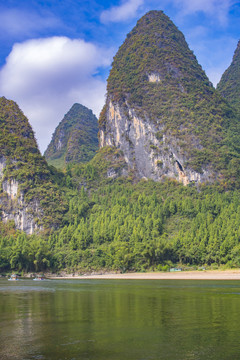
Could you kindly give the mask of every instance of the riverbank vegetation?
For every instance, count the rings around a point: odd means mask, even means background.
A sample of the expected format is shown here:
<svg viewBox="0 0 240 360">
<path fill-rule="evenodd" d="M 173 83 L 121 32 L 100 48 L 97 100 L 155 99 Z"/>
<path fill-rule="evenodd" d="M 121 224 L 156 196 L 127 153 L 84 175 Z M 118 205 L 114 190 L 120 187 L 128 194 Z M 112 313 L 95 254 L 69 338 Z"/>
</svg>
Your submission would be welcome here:
<svg viewBox="0 0 240 360">
<path fill-rule="evenodd" d="M 0 231 L 0 271 L 16 270 L 21 271 L 59 271 L 65 269 L 72 271 L 87 271 L 103 269 L 126 271 L 166 270 L 174 264 L 178 264 L 190 266 L 209 266 L 216 267 L 224 264 L 228 267 L 240 267 L 240 198 L 238 190 L 226 191 L 220 185 L 196 187 L 190 185 L 185 187 L 175 181 L 167 180 L 162 183 L 142 180 L 134 184 L 131 178 L 105 179 L 105 183 L 101 182 L 101 186 L 97 187 L 97 171 L 91 172 L 88 165 L 84 172 L 93 174 L 87 185 L 78 187 L 82 180 L 83 167 L 68 167 L 67 181 L 63 186 L 70 207 L 64 217 L 62 227 L 49 233 L 36 234 L 29 236 L 22 232 L 14 230 L 14 223 L 1 224 Z"/>
</svg>

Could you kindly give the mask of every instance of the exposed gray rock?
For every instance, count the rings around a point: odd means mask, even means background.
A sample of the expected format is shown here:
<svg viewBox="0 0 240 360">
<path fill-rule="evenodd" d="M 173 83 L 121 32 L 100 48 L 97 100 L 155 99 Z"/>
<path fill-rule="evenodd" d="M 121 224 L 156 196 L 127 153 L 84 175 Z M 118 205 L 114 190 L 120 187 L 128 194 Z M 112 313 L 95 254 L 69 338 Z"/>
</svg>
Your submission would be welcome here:
<svg viewBox="0 0 240 360">
<path fill-rule="evenodd" d="M 122 150 L 126 161 L 129 167 L 135 170 L 140 178 L 149 178 L 158 181 L 166 177 L 173 178 L 186 185 L 192 182 L 199 183 L 212 180 L 212 173 L 206 168 L 199 173 L 188 167 L 186 163 L 187 159 L 178 143 L 178 139 L 164 131 L 164 125 L 156 125 L 148 119 L 139 117 L 134 110 L 129 107 L 127 103 L 121 106 L 117 103 L 113 103 L 110 98 L 107 102 L 107 109 L 105 127 L 100 128 L 100 147 L 109 146 L 114 146 Z M 201 148 L 196 141 L 195 148 Z"/>
<path fill-rule="evenodd" d="M 149 82 L 154 82 L 152 83 L 160 82 L 161 80 L 160 74 L 156 73 L 150 73 L 152 74 L 148 74 L 148 78 Z"/>
<path fill-rule="evenodd" d="M 19 191 L 19 182 L 15 179 L 6 179 L 2 181 L 2 185 L 3 195 L 0 203 L 2 208 L 1 215 L 1 219 L 4 223 L 10 220 L 14 220 L 16 228 L 19 230 L 25 231 L 28 234 L 33 234 L 33 232 L 38 230 L 42 230 L 42 226 L 38 225 L 38 218 L 43 215 L 43 212 L 38 201 L 35 200 L 30 202 L 27 204 L 25 201 L 23 192 Z"/>
<path fill-rule="evenodd" d="M 58 141 L 56 145 L 56 149 L 57 151 L 61 150 L 64 145 L 63 143 L 65 135 L 65 132 L 62 128 L 59 133 L 59 137 Z"/>
<path fill-rule="evenodd" d="M 4 169 L 6 166 L 6 159 L 4 157 L 0 157 L 0 181 L 3 176 L 3 173 Z"/>
<path fill-rule="evenodd" d="M 5 180 L 2 182 L 2 186 L 3 192 L 5 192 L 7 193 L 9 198 L 12 199 L 16 198 L 18 193 L 18 183 L 15 179 L 11 179 L 9 180 Z"/>
<path fill-rule="evenodd" d="M 110 178 L 116 178 L 118 174 L 117 173 L 115 170 L 116 169 L 111 168 L 107 170 L 107 177 Z"/>
<path fill-rule="evenodd" d="M 34 216 L 41 214 L 41 209 L 37 201 L 26 204 L 22 197 L 16 201 L 8 200 L 8 209 L 2 211 L 2 221 L 5 222 L 10 220 L 14 220 L 16 228 L 25 232 L 28 234 L 32 234 L 36 231 L 42 230 L 43 228 L 37 224 L 37 218 Z"/>
</svg>

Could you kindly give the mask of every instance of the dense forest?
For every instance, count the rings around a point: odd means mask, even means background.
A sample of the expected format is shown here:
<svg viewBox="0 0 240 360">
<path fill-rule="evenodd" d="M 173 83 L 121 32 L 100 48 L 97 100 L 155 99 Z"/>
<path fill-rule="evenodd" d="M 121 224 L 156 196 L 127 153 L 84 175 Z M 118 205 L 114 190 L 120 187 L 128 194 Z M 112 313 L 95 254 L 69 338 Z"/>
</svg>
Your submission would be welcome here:
<svg viewBox="0 0 240 360">
<path fill-rule="evenodd" d="M 19 271 L 59 271 L 65 269 L 82 272 L 102 269 L 120 271 L 142 271 L 151 270 L 162 271 L 167 270 L 174 265 L 191 267 L 210 266 L 214 268 L 223 264 L 229 267 L 240 266 L 240 200 L 239 191 L 235 190 L 226 191 L 223 185 L 203 185 L 197 188 L 191 185 L 185 187 L 174 180 L 167 180 L 162 183 L 157 183 L 150 180 L 133 181 L 132 177 L 113 179 L 107 179 L 97 166 L 101 166 L 101 161 L 67 167 L 65 177 L 58 178 L 69 204 L 68 212 L 64 216 L 64 225 L 56 231 L 48 233 L 36 234 L 30 236 L 15 230 L 13 223 L 1 224 L 0 233 L 0 270 L 4 272 L 13 269 Z M 86 186 L 80 185 L 85 181 Z"/>
</svg>

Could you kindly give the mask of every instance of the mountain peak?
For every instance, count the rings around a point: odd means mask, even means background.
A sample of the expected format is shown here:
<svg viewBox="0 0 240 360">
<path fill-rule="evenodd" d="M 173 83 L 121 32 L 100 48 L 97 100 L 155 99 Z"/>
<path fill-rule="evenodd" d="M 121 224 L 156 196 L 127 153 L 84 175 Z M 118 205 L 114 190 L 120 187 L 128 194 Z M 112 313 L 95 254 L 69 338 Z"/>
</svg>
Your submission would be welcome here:
<svg viewBox="0 0 240 360">
<path fill-rule="evenodd" d="M 150 11 L 139 20 L 120 48 L 114 59 L 107 86 L 108 94 L 112 96 L 113 100 L 119 100 L 132 102 L 142 107 L 146 93 L 153 92 L 152 86 L 147 83 L 154 82 L 159 84 L 158 89 L 164 92 L 167 87 L 170 90 L 184 93 L 190 91 L 194 88 L 201 89 L 206 93 L 212 87 L 206 75 L 197 61 L 195 56 L 188 46 L 183 35 L 166 15 L 161 11 Z M 156 108 L 151 110 L 157 112 Z"/>
<path fill-rule="evenodd" d="M 1 155 L 6 156 L 12 156 L 18 157 L 24 159 L 28 156 L 28 153 L 38 153 L 40 157 L 40 155 L 34 135 L 33 131 L 27 119 L 19 107 L 14 101 L 6 99 L 5 97 L 0 97 L 0 115 L 1 119 L 0 126 L 1 135 L 0 140 L 0 151 Z M 24 150 L 20 152 L 20 146 Z"/>
<path fill-rule="evenodd" d="M 83 105 L 78 103 L 74 103 L 68 112 L 68 114 L 71 112 L 75 111 L 79 111 L 80 110 L 84 111 L 88 113 L 92 113 L 92 110 Z"/>
<path fill-rule="evenodd" d="M 49 163 L 57 167 L 63 167 L 66 163 L 73 162 L 85 162 L 90 160 L 95 154 L 98 147 L 98 140 L 97 136 L 98 130 L 98 122 L 96 117 L 90 109 L 78 103 L 75 103 L 64 117 L 57 127 L 52 137 L 52 139 L 47 149 L 44 154 Z"/>
<path fill-rule="evenodd" d="M 226 135 L 231 124 L 236 122 L 232 110 L 215 90 L 187 44 L 183 35 L 168 17 L 161 11 L 150 11 L 139 20 L 122 45 L 115 56 L 107 83 L 107 100 L 99 119 L 100 129 L 100 147 L 111 145 L 121 149 L 130 167 L 136 169 L 140 177 L 145 177 L 160 180 L 165 176 L 175 178 L 184 183 L 214 181 L 219 175 L 219 169 L 225 161 L 223 148 L 226 144 Z"/>
</svg>

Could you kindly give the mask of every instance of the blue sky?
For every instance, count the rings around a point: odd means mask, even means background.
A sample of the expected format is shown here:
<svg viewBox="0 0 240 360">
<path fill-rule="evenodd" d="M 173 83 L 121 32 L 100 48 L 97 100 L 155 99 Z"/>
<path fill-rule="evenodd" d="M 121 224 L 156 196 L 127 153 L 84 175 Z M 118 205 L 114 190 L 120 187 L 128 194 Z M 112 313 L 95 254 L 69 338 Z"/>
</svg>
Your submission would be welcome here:
<svg viewBox="0 0 240 360">
<path fill-rule="evenodd" d="M 135 26 L 137 20 L 149 10 L 163 10 L 184 34 L 190 47 L 194 52 L 203 68 L 215 86 L 225 69 L 229 66 L 240 35 L 240 2 L 233 0 L 105 0 L 47 0 L 0 0 L 0 95 L 16 101 L 28 118 L 35 132 L 41 152 L 45 150 L 51 138 L 53 131 L 65 114 L 76 101 L 92 109 L 94 113 L 98 115 L 104 103 L 106 88 L 106 81 L 114 55 L 130 30 Z"/>
</svg>

